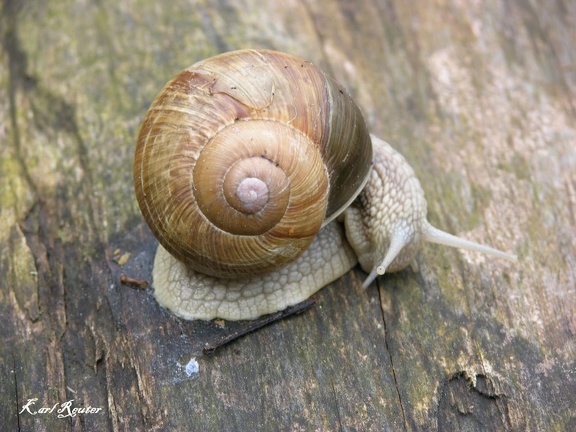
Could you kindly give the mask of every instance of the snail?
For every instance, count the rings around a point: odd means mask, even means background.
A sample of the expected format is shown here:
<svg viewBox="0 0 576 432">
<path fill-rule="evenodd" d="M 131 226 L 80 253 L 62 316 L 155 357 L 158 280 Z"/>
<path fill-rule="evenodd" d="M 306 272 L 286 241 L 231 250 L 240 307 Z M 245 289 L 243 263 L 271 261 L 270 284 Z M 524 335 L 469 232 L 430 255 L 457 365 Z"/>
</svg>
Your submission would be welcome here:
<svg viewBox="0 0 576 432">
<path fill-rule="evenodd" d="M 430 225 L 426 220 L 427 206 L 420 183 L 404 158 L 384 141 L 370 134 L 357 105 L 343 88 L 313 64 L 288 54 L 266 50 L 241 50 L 222 54 L 196 63 L 172 79 L 156 97 L 144 118 L 137 140 L 134 162 L 134 189 L 144 219 L 160 243 L 154 261 L 153 278 L 154 296 L 161 305 L 184 319 L 252 319 L 297 304 L 359 264 L 368 274 L 363 286 L 368 287 L 378 275 L 401 270 L 412 263 L 422 242 L 427 241 L 478 251 L 513 260 L 512 255 L 450 235 Z"/>
</svg>

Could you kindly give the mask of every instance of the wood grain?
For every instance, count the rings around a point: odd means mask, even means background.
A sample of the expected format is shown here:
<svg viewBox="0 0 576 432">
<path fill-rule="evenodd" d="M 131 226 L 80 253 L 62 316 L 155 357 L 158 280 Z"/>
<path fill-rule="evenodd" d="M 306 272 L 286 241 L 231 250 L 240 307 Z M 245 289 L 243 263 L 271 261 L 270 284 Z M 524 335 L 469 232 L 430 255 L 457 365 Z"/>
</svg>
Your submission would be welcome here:
<svg viewBox="0 0 576 432">
<path fill-rule="evenodd" d="M 440 0 L 407 2 L 394 0 L 180 1 L 119 0 L 42 2 L 2 0 L 0 12 L 0 246 L 0 422 L 5 430 L 39 431 L 112 430 L 360 430 L 576 430 L 576 49 L 576 4 L 564 0 L 504 1 Z M 359 286 L 365 274 L 358 268 L 316 295 L 316 307 L 250 334 L 206 357 L 201 348 L 245 327 L 247 323 L 185 322 L 158 308 L 151 289 L 120 284 L 120 276 L 149 280 L 155 244 L 136 207 L 131 180 L 134 139 L 147 106 L 166 81 L 197 60 L 228 50 L 250 47 L 287 51 L 315 62 L 348 88 L 361 107 L 372 130 L 402 152 L 414 168 L 427 194 L 430 222 L 444 230 L 518 254 L 518 264 L 426 244 L 417 259 L 419 269 L 385 276 L 364 292 Z M 73 407 L 102 408 L 97 412 L 65 417 L 36 411 L 71 400 Z"/>
</svg>

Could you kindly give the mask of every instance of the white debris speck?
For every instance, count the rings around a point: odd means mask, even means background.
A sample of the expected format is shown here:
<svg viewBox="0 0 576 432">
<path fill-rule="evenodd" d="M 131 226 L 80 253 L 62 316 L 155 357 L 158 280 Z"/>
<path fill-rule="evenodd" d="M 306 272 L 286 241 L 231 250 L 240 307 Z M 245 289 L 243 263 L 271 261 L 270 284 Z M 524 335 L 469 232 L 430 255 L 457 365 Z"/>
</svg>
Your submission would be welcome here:
<svg viewBox="0 0 576 432">
<path fill-rule="evenodd" d="M 195 358 L 193 356 L 187 364 L 186 363 L 185 370 L 186 374 L 189 376 L 197 375 L 199 372 L 199 365 Z"/>
</svg>

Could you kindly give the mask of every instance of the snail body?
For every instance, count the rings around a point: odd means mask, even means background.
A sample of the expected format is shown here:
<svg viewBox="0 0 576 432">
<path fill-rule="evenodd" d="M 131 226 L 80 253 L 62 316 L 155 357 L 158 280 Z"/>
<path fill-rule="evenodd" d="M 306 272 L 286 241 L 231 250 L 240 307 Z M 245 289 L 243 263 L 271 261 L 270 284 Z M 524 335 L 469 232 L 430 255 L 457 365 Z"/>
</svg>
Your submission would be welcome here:
<svg viewBox="0 0 576 432">
<path fill-rule="evenodd" d="M 152 272 L 155 295 L 160 304 L 185 319 L 250 319 L 296 304 L 350 270 L 358 261 L 368 274 L 364 287 L 384 272 L 401 270 L 412 262 L 423 240 L 483 251 L 510 259 L 511 255 L 457 238 L 432 227 L 426 220 L 426 201 L 420 184 L 404 158 L 381 139 L 370 135 L 358 107 L 341 87 L 312 64 L 286 54 L 270 51 L 243 50 L 227 53 L 197 63 L 170 81 L 156 98 L 145 117 L 137 142 L 134 166 L 134 183 L 139 206 L 147 223 L 160 243 Z"/>
</svg>

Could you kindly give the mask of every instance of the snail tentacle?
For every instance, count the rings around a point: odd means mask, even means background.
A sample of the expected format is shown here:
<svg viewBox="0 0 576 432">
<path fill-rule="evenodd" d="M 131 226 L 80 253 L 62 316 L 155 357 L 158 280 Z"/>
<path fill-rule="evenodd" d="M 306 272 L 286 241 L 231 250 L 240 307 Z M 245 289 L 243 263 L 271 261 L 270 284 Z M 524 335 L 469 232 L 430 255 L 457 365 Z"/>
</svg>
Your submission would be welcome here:
<svg viewBox="0 0 576 432">
<path fill-rule="evenodd" d="M 422 239 L 428 242 L 435 243 L 451 247 L 459 248 L 479 252 L 513 261 L 517 261 L 517 256 L 512 254 L 507 253 L 494 248 L 458 237 L 434 227 L 429 223 L 426 220 L 422 228 Z"/>
<path fill-rule="evenodd" d="M 406 245 L 410 243 L 411 238 L 402 232 L 399 232 L 392 235 L 389 247 L 384 258 L 378 266 L 377 262 L 373 267 L 368 276 L 364 281 L 361 287 L 365 289 L 376 279 L 376 277 L 384 275 L 387 269 L 394 260 L 399 255 Z"/>
</svg>

